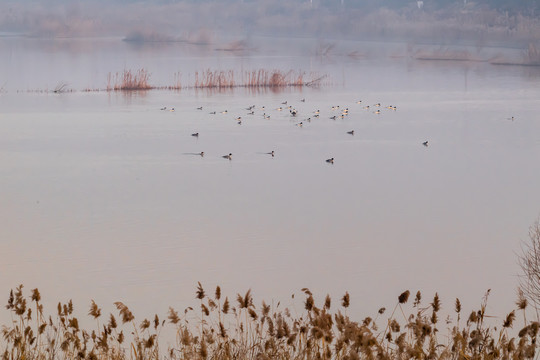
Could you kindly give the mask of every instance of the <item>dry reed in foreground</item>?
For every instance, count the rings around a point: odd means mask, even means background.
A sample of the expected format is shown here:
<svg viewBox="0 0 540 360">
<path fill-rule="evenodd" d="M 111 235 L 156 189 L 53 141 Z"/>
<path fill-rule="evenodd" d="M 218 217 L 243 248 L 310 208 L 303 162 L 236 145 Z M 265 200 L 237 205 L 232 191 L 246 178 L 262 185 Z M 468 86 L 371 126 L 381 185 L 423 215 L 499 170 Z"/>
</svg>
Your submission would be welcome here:
<svg viewBox="0 0 540 360">
<path fill-rule="evenodd" d="M 422 303 L 422 294 L 417 292 L 414 300 L 410 301 L 410 291 L 400 294 L 391 312 L 382 307 L 375 316 L 353 321 L 347 314 L 351 296 L 347 292 L 336 307 L 328 294 L 322 305 L 316 305 L 313 295 L 309 289 L 304 288 L 304 311 L 293 316 L 290 309 L 271 306 L 263 301 L 260 306 L 255 306 L 250 289 L 233 300 L 223 296 L 219 286 L 209 295 L 200 283 L 196 289 L 197 311 L 190 307 L 180 313 L 171 307 L 165 319 L 158 317 L 138 321 L 126 305 L 120 302 L 114 303 L 119 315 L 105 315 L 92 299 L 88 313 L 97 323 L 95 329 L 82 329 L 74 313 L 74 307 L 71 301 L 66 304 L 58 303 L 56 314 L 46 316 L 38 289 L 33 289 L 29 297 L 24 296 L 22 285 L 11 291 L 6 308 L 11 312 L 13 322 L 2 327 L 1 353 L 2 359 L 418 359 L 531 359 L 535 357 L 539 323 L 526 320 L 527 301 L 520 291 L 516 307 L 498 325 L 489 324 L 486 310 L 489 291 L 485 295 L 478 309 L 468 315 L 463 312 L 459 298 L 454 302 L 455 320 L 439 321 L 441 302 L 437 293 L 429 303 Z M 164 330 L 176 333 L 176 343 L 166 348 L 160 347 L 159 336 Z M 512 331 L 513 324 L 521 322 L 520 331 Z M 521 312 L 523 319 L 518 321 L 516 312 Z"/>
</svg>

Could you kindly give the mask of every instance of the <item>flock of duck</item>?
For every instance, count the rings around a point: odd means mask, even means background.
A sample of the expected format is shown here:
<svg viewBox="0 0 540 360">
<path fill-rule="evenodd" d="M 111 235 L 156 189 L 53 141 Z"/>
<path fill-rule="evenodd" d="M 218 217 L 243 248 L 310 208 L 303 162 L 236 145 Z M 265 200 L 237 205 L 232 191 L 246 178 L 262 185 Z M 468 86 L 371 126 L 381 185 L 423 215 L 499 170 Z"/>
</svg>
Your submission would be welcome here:
<svg viewBox="0 0 540 360">
<path fill-rule="evenodd" d="M 381 109 L 386 109 L 390 111 L 397 111 L 397 107 L 393 105 L 390 105 L 383 107 L 380 102 L 375 104 L 362 106 L 362 110 L 371 112 L 376 115 L 381 114 Z M 288 101 L 283 101 L 278 108 L 271 109 L 279 112 L 288 111 L 291 118 L 297 118 L 301 114 L 299 110 L 291 105 L 288 105 Z M 334 120 L 346 118 L 349 114 L 349 107 L 343 108 L 338 105 L 331 107 L 330 111 L 340 111 L 340 113 L 330 116 L 329 119 Z M 308 123 L 315 119 L 320 117 L 321 111 L 318 109 L 312 112 L 311 112 L 309 117 L 305 118 L 300 121 L 295 123 L 295 126 L 301 127 L 306 123 Z M 252 105 L 244 108 L 248 115 L 255 115 L 256 105 Z M 272 116 L 266 112 L 269 110 L 264 106 L 259 109 L 262 113 L 263 118 L 269 120 Z M 229 114 L 228 110 L 223 110 L 219 112 L 213 111 L 208 113 L 212 115 L 221 114 L 227 115 Z M 232 160 L 233 153 L 230 153 L 220 156 L 225 159 Z M 163 107 L 159 110 L 164 111 L 174 112 L 175 108 Z M 242 125 L 242 116 L 236 116 L 235 119 L 238 125 Z M 198 153 L 187 153 L 191 155 L 205 156 L 205 152 L 202 151 Z M 273 149 L 272 151 L 263 153 L 272 157 L 276 156 Z M 332 157 L 325 160 L 326 163 L 333 164 L 335 159 Z M 191 134 L 192 137 L 199 138 L 199 131 Z M 354 135 L 355 131 L 353 130 L 345 132 L 349 135 Z M 429 146 L 428 140 L 421 143 L 425 147 Z M 362 100 L 358 100 L 356 104 L 363 105 Z M 204 107 L 201 106 L 196 109 L 202 111 Z M 301 99 L 300 102 L 304 103 L 306 99 Z"/>
</svg>

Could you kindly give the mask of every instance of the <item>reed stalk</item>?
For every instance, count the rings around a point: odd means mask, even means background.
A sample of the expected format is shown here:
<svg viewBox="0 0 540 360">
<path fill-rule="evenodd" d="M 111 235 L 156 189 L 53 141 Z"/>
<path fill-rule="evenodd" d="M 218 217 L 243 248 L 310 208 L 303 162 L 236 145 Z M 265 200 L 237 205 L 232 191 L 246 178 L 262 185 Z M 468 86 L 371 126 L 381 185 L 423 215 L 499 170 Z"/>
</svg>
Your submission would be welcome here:
<svg viewBox="0 0 540 360">
<path fill-rule="evenodd" d="M 428 306 L 421 307 L 421 295 L 418 291 L 413 303 L 408 302 L 409 291 L 401 293 L 393 310 L 386 319 L 387 325 L 380 332 L 375 320 L 387 317 L 382 307 L 375 317 L 367 317 L 360 321 L 351 320 L 346 311 L 350 305 L 350 295 L 346 293 L 337 309 L 331 312 L 331 299 L 328 294 L 321 305 L 316 303 L 310 290 L 304 289 L 304 310 L 292 315 L 288 308 L 271 307 L 263 301 L 259 307 L 255 306 L 250 289 L 244 295 L 236 294 L 236 308 L 231 309 L 227 296 L 223 302 L 221 288 L 217 287 L 213 297 L 207 294 L 199 282 L 195 294 L 201 308 L 200 318 L 194 322 L 186 315 L 194 309 L 187 307 L 182 317 L 171 307 L 166 318 L 162 322 L 157 314 L 150 320 L 137 321 L 127 306 L 121 302 L 114 303 L 120 321 L 111 313 L 107 322 L 103 320 L 100 307 L 92 300 L 87 314 L 95 320 L 95 329 L 82 329 L 75 315 L 73 303 L 58 303 L 56 317 L 50 316 L 46 320 L 39 291 L 35 288 L 29 297 L 24 296 L 22 285 L 11 291 L 6 306 L 12 317 L 12 322 L 3 326 L 0 344 L 0 355 L 3 360 L 28 359 L 112 359 L 117 360 L 138 359 L 283 359 L 287 360 L 314 359 L 492 359 L 532 359 L 537 355 L 536 348 L 540 323 L 523 318 L 523 325 L 512 331 L 516 321 L 516 310 L 524 311 L 523 303 L 518 300 L 517 307 L 500 320 L 487 315 L 489 290 L 482 300 L 478 309 L 472 311 L 465 325 L 460 323 L 461 303 L 457 299 L 455 303 L 456 320 L 447 318 L 445 335 L 439 327 L 438 315 L 442 308 L 442 302 L 437 293 Z M 164 331 L 176 334 L 176 341 L 164 349 L 159 340 Z M 404 320 L 393 317 L 399 308 Z M 28 300 L 33 301 L 35 306 L 29 306 Z"/>
</svg>

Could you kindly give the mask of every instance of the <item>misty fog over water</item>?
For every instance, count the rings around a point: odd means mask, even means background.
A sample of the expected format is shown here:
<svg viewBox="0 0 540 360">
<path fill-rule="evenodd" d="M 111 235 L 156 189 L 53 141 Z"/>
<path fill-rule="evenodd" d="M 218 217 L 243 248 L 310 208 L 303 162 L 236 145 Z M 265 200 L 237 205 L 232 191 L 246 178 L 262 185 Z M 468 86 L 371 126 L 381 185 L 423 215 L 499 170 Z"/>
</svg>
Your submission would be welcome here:
<svg viewBox="0 0 540 360">
<path fill-rule="evenodd" d="M 322 298 L 327 292 L 338 297 L 348 290 L 353 300 L 351 311 L 363 316 L 391 303 L 405 289 L 439 294 L 447 302 L 459 297 L 468 308 L 476 306 L 487 289 L 492 288 L 491 311 L 500 316 L 513 307 L 519 270 L 515 255 L 539 211 L 540 145 L 537 112 L 540 107 L 540 68 L 531 65 L 534 37 L 525 37 L 525 28 L 501 35 L 498 28 L 483 28 L 482 39 L 457 37 L 435 35 L 400 41 L 383 25 L 384 34 L 356 38 L 355 31 L 305 17 L 305 26 L 296 24 L 292 36 L 269 36 L 278 23 L 288 32 L 284 19 L 310 11 L 351 16 L 364 9 L 345 1 L 345 10 L 317 1 L 290 5 L 290 13 L 269 2 L 164 2 L 96 3 L 68 5 L 58 0 L 48 8 L 15 3 L 2 3 L 12 9 L 1 18 L 0 57 L 0 185 L 4 190 L 0 205 L 1 273 L 0 289 L 6 293 L 21 282 L 28 288 L 38 287 L 51 304 L 71 298 L 84 310 L 92 298 L 106 309 L 120 299 L 142 317 L 192 305 L 197 282 L 235 294 L 252 288 L 257 299 L 284 301 L 305 286 Z M 318 86 L 271 88 L 195 89 L 196 73 L 208 70 L 232 71 L 239 82 L 246 72 L 261 69 L 304 72 L 306 79 L 324 77 Z M 152 91 L 106 91 L 109 76 L 127 70 L 147 69 Z M 413 1 L 407 11 L 394 8 L 368 10 L 406 23 L 407 16 L 423 10 L 424 25 L 443 10 L 425 1 L 424 10 Z M 224 31 L 226 20 L 242 14 L 233 12 L 245 6 L 260 15 Z M 184 9 L 183 18 L 173 20 L 165 15 L 164 9 Z M 507 20 L 529 21 L 534 28 L 535 18 L 509 12 Z M 310 25 L 317 30 L 311 38 L 301 33 Z M 181 90 L 167 90 L 181 78 Z M 388 33 L 393 42 L 380 41 Z M 288 105 L 299 113 L 292 117 Z M 221 157 L 232 152 L 232 160 Z"/>
<path fill-rule="evenodd" d="M 183 41 L 201 44 L 219 44 L 224 35 L 248 38 L 253 35 L 334 39 L 373 40 L 399 40 L 407 42 L 428 42 L 445 45 L 460 43 L 483 47 L 495 44 L 524 48 L 529 43 L 538 41 L 539 28 L 538 16 L 540 5 L 536 0 L 528 0 L 517 2 L 502 0 L 418 0 L 411 1 L 389 0 L 268 0 L 180 1 L 176 0 L 134 1 L 129 0 L 107 1 L 26 0 L 22 1 L 5 1 L 0 4 L 0 31 L 42 38 L 110 36 L 124 36 L 133 40 L 170 41 Z"/>
</svg>

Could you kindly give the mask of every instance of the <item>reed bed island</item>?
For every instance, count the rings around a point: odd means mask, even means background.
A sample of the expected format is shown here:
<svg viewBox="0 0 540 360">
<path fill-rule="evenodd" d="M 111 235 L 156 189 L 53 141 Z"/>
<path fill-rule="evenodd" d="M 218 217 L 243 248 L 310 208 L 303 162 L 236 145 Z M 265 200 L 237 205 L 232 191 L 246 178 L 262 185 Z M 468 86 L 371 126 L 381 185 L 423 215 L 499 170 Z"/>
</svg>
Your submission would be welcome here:
<svg viewBox="0 0 540 360">
<path fill-rule="evenodd" d="M 239 71 L 231 70 L 216 70 L 208 69 L 200 71 L 196 71 L 188 76 L 188 80 L 184 82 L 182 78 L 183 74 L 179 72 L 173 73 L 171 84 L 151 84 L 151 72 L 144 67 L 136 70 L 126 69 L 120 72 L 108 72 L 105 87 L 88 87 L 78 90 L 70 87 L 68 82 L 61 81 L 52 89 L 40 89 L 20 90 L 16 92 L 45 93 L 52 93 L 56 94 L 71 93 L 79 91 L 86 92 L 122 92 L 160 90 L 168 90 L 177 91 L 194 89 L 199 90 L 232 90 L 238 88 L 242 88 L 260 91 L 268 90 L 276 92 L 291 88 L 316 87 L 331 84 L 328 75 L 302 71 L 272 69 L 274 70 L 260 69 Z M 4 88 L 0 86 L 0 92 L 8 92 Z"/>
<path fill-rule="evenodd" d="M 92 299 L 88 312 L 90 323 L 95 322 L 95 327 L 81 328 L 72 302 L 58 303 L 56 314 L 45 314 L 39 289 L 32 289 L 29 295 L 24 294 L 22 284 L 10 292 L 6 308 L 11 314 L 12 322 L 2 326 L 1 359 L 229 359 L 533 359 L 536 355 L 536 345 L 540 323 L 527 319 L 526 312 L 528 302 L 523 292 L 519 291 L 515 309 L 498 320 L 490 319 L 486 312 L 489 294 L 488 289 L 477 310 L 464 310 L 458 298 L 445 308 L 454 310 L 446 319 L 441 319 L 442 302 L 437 293 L 426 301 L 420 291 L 413 294 L 407 290 L 398 296 L 394 307 L 390 309 L 380 308 L 376 314 L 360 319 L 351 319 L 347 312 L 351 302 L 348 292 L 336 301 L 327 295 L 323 303 L 317 305 L 311 291 L 305 287 L 302 291 L 304 298 L 294 300 L 302 305 L 303 309 L 291 309 L 263 301 L 257 306 L 250 290 L 233 298 L 223 295 L 219 286 L 209 294 L 199 282 L 195 290 L 193 306 L 180 312 L 171 306 L 165 315 L 156 315 L 151 319 L 137 319 L 125 303 L 119 302 L 114 303 L 118 313 L 106 315 Z M 173 344 L 165 344 L 159 341 L 164 332 L 172 332 L 176 339 Z"/>
<path fill-rule="evenodd" d="M 318 86 L 327 76 L 314 73 L 307 74 L 302 70 L 297 71 L 291 70 L 285 71 L 277 69 L 270 70 L 264 69 L 249 70 L 237 72 L 233 70 L 215 70 L 209 69 L 194 72 L 194 81 L 184 84 L 182 80 L 182 74 L 178 72 L 174 74 L 173 83 L 169 85 L 152 85 L 150 82 L 150 72 L 146 69 L 142 68 L 137 70 L 125 70 L 121 72 L 114 73 L 109 73 L 107 77 L 107 85 L 105 89 L 87 89 L 87 91 L 140 91 L 156 89 L 181 90 L 182 89 L 231 89 L 235 88 L 270 89 L 277 89 L 291 87 Z"/>
</svg>

